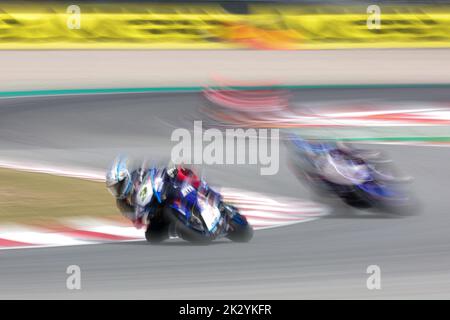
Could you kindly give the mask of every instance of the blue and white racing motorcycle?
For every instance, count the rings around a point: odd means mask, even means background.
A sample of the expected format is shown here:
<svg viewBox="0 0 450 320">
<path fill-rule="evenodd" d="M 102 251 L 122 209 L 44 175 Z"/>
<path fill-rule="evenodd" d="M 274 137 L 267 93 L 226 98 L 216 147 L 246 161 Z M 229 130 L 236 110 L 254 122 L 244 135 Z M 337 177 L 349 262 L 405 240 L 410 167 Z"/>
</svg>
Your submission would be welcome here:
<svg viewBox="0 0 450 320">
<path fill-rule="evenodd" d="M 325 195 L 335 194 L 347 204 L 359 208 L 377 208 L 385 210 L 404 208 L 411 205 L 411 195 L 403 188 L 402 184 L 412 179 L 408 178 L 402 178 L 396 177 L 392 166 L 387 164 L 389 160 L 382 159 L 379 155 L 367 150 L 357 149 L 330 142 L 313 142 L 302 139 L 297 136 L 289 136 L 288 145 L 290 151 L 292 167 L 298 178 L 320 194 Z"/>
<path fill-rule="evenodd" d="M 166 169 L 151 168 L 146 174 L 136 195 L 136 214 L 140 216 L 145 215 L 148 222 L 146 233 L 146 240 L 155 243 L 160 242 L 172 236 L 176 236 L 191 242 L 202 243 L 208 243 L 213 240 L 225 237 L 236 242 L 249 242 L 253 236 L 253 229 L 244 216 L 240 214 L 237 208 L 222 201 L 221 195 L 212 189 L 202 179 L 200 188 L 194 188 L 191 184 L 168 178 Z"/>
</svg>

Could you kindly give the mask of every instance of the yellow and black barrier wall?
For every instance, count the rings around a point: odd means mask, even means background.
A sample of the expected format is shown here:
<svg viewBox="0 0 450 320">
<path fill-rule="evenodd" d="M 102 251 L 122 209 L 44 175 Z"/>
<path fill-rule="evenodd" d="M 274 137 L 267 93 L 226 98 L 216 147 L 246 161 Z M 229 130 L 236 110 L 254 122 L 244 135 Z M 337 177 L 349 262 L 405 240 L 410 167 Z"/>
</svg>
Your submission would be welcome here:
<svg viewBox="0 0 450 320">
<path fill-rule="evenodd" d="M 160 5 L 148 3 L 138 4 L 105 4 L 81 3 L 77 8 L 71 7 L 69 3 L 23 4 L 13 2 L 9 4 L 0 4 L 0 49 L 204 49 L 290 49 L 295 50 L 310 49 L 367 48 L 415 48 L 450 47 L 450 6 L 386 6 L 380 5 L 379 28 L 373 29 L 368 27 L 367 22 L 371 15 L 364 6 L 339 7 L 333 6 L 277 5 L 249 4 L 247 12 L 243 14 L 230 12 L 218 4 L 174 4 Z"/>
</svg>

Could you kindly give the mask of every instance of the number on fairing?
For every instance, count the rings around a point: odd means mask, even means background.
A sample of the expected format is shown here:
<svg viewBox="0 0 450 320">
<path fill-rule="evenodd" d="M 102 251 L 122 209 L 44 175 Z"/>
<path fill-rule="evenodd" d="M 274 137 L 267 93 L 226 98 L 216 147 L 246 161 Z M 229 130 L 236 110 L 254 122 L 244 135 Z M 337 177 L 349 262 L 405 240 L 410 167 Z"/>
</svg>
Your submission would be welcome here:
<svg viewBox="0 0 450 320">
<path fill-rule="evenodd" d="M 183 196 L 184 197 L 188 196 L 186 195 L 194 191 L 194 189 L 191 185 L 187 185 L 181 189 L 181 192 Z"/>
<path fill-rule="evenodd" d="M 143 184 L 140 189 L 137 195 L 137 204 L 142 207 L 145 207 L 151 200 L 153 196 L 153 191 L 151 181 L 147 181 L 147 183 Z"/>
</svg>

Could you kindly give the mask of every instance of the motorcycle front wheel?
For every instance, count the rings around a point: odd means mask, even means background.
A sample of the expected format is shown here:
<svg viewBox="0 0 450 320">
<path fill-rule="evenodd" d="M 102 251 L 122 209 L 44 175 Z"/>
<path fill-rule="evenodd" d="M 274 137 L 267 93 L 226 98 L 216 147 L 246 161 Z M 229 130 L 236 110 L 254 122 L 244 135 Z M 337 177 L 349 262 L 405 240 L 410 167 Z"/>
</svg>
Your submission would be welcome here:
<svg viewBox="0 0 450 320">
<path fill-rule="evenodd" d="M 227 238 L 235 242 L 239 242 L 243 243 L 248 242 L 253 238 L 253 234 L 254 232 L 252 226 L 248 223 L 246 218 L 242 215 L 236 212 L 233 217 L 229 222 L 230 230 L 227 235 Z"/>
</svg>

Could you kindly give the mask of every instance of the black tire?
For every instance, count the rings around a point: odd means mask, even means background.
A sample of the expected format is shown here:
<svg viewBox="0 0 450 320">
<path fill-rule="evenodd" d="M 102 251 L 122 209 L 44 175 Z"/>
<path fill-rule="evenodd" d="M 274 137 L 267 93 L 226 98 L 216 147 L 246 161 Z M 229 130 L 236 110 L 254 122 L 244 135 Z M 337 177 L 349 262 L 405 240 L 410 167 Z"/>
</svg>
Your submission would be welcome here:
<svg viewBox="0 0 450 320">
<path fill-rule="evenodd" d="M 360 195 L 356 193 L 351 193 L 341 197 L 346 204 L 352 207 L 359 209 L 367 209 L 372 207 L 373 206 L 371 202 Z"/>
<path fill-rule="evenodd" d="M 151 243 L 160 243 L 165 240 L 169 238 L 169 223 L 163 218 L 165 217 L 159 217 L 152 220 L 151 220 L 149 225 L 145 233 L 146 240 Z"/>
<path fill-rule="evenodd" d="M 254 233 L 252 226 L 247 222 L 246 218 L 241 215 L 241 219 L 245 221 L 244 225 L 238 223 L 233 220 L 229 222 L 231 229 L 227 235 L 227 238 L 235 242 L 245 243 L 250 241 L 253 237 L 253 233 Z"/>
</svg>

